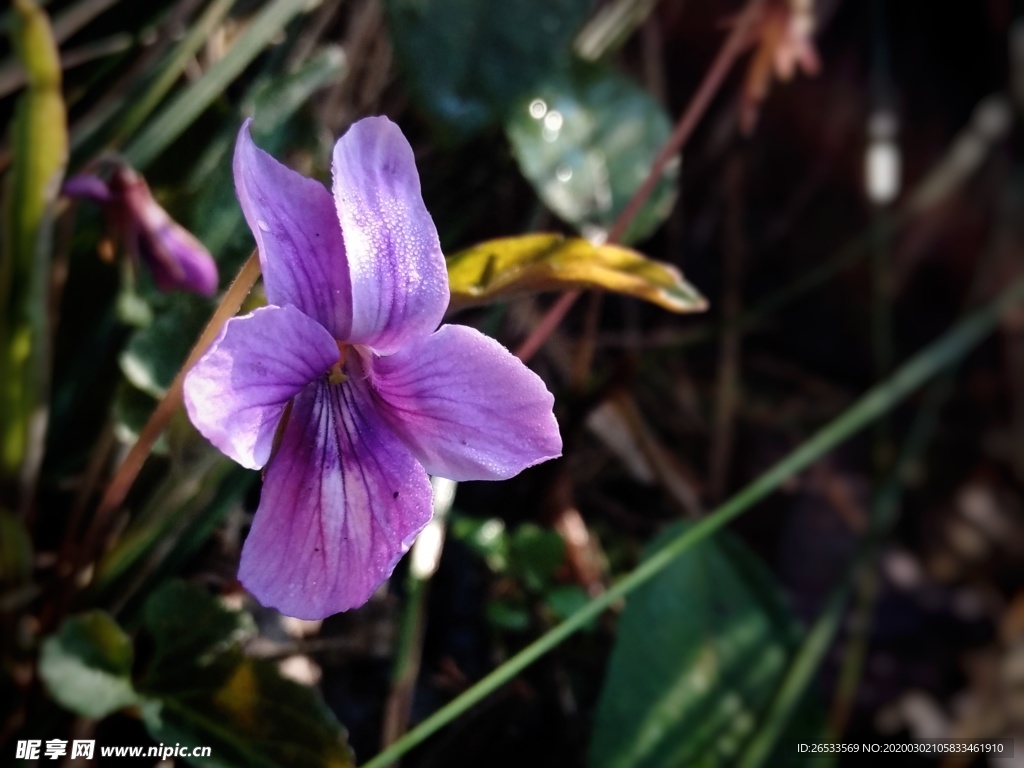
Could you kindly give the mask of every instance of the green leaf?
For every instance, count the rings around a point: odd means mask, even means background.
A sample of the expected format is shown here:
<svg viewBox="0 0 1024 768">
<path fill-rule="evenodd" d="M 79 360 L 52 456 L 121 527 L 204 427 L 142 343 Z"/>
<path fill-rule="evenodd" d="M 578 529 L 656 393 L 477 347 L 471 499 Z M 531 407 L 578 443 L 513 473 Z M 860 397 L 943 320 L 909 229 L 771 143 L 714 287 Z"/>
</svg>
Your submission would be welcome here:
<svg viewBox="0 0 1024 768">
<path fill-rule="evenodd" d="M 124 603 L 124 616 L 132 616 L 143 598 L 160 584 L 178 573 L 206 546 L 229 512 L 237 507 L 245 493 L 259 476 L 220 457 L 209 470 L 203 462 L 196 470 L 192 462 L 182 469 L 187 482 L 195 474 L 201 473 L 199 488 L 183 502 L 161 505 L 156 515 L 138 515 L 139 529 L 131 524 L 124 538 L 136 536 L 135 547 L 125 551 L 115 546 L 97 570 L 96 589 L 112 588 Z M 173 526 L 161 525 L 167 520 L 174 520 Z M 167 530 L 162 536 L 157 531 Z"/>
<path fill-rule="evenodd" d="M 508 569 L 509 539 L 503 520 L 496 518 L 485 519 L 458 515 L 453 517 L 450 528 L 452 537 L 462 542 L 473 552 L 484 560 L 490 570 L 496 573 L 503 573 Z"/>
<path fill-rule="evenodd" d="M 196 18 L 187 28 L 187 32 L 160 66 L 150 82 L 145 83 L 144 87 L 127 99 L 122 112 L 117 115 L 114 134 L 108 143 L 115 148 L 121 146 L 125 137 L 131 136 L 152 112 L 180 78 L 182 73 L 199 50 L 209 39 L 234 4 L 234 0 L 211 0 L 200 17 Z M 80 147 L 86 136 L 85 132 L 77 130 L 72 138 L 73 146 Z"/>
<path fill-rule="evenodd" d="M 706 310 L 707 302 L 673 265 L 648 259 L 636 251 L 616 245 L 595 245 L 582 238 L 567 238 L 557 234 L 532 234 L 487 241 L 451 256 L 447 259 L 452 309 L 524 293 L 582 287 L 608 290 L 644 299 L 674 312 L 693 312 Z"/>
<path fill-rule="evenodd" d="M 219 657 L 256 632 L 250 616 L 242 612 L 228 610 L 216 598 L 197 588 L 180 581 L 170 581 L 151 594 L 143 610 L 143 625 L 154 638 L 155 651 L 144 681 L 148 688 L 160 688 L 167 683 L 176 688 L 181 682 L 178 675 L 182 668 L 193 669 L 214 665 Z"/>
<path fill-rule="evenodd" d="M 796 627 L 773 587 L 774 579 L 745 547 L 724 533 L 685 552 L 629 598 L 623 613 L 596 715 L 588 763 L 591 768 L 641 768 L 732 765 L 779 684 L 796 641 Z M 678 535 L 688 524 L 671 527 L 650 546 L 647 556 Z"/>
<path fill-rule="evenodd" d="M 544 601 L 556 618 L 561 621 L 575 613 L 582 608 L 589 602 L 590 596 L 583 588 L 575 584 L 559 584 L 553 586 L 544 593 Z"/>
<path fill-rule="evenodd" d="M 531 93 L 538 83 L 569 64 L 571 43 L 586 17 L 590 0 L 518 0 L 514 2 L 480 2 L 476 0 L 385 0 L 385 9 L 397 58 L 417 102 L 440 124 L 447 139 L 466 137 L 502 119 L 520 98 Z"/>
<path fill-rule="evenodd" d="M 526 632 L 531 626 L 531 617 L 529 609 L 522 598 L 504 597 L 492 597 L 485 606 L 485 616 L 490 625 L 499 630 L 513 632 Z"/>
<path fill-rule="evenodd" d="M 504 125 L 521 169 L 545 204 L 557 215 L 589 237 L 607 231 L 646 178 L 658 152 L 671 135 L 671 123 L 663 108 L 640 86 L 603 66 L 581 64 L 543 83 L 520 102 Z M 625 243 L 640 241 L 652 233 L 670 213 L 675 199 L 679 162 L 671 162 L 654 190 L 621 239 Z"/>
<path fill-rule="evenodd" d="M 509 556 L 510 570 L 527 588 L 539 592 L 551 583 L 557 570 L 565 559 L 565 545 L 563 539 L 557 532 L 528 523 L 524 523 L 515 529 L 509 540 Z"/>
<path fill-rule="evenodd" d="M 140 390 L 157 399 L 162 398 L 187 356 L 195 339 L 199 336 L 211 312 L 208 301 L 192 293 L 176 292 L 155 296 L 152 301 L 154 318 L 151 323 L 134 334 L 119 359 L 122 371 L 127 379 Z"/>
<path fill-rule="evenodd" d="M 113 414 L 115 421 L 115 435 L 122 444 L 131 445 L 136 441 L 159 402 L 155 397 L 141 390 L 127 381 L 122 380 L 117 386 L 113 407 Z M 151 451 L 155 455 L 166 455 L 168 451 L 168 442 L 166 433 L 162 433 L 157 439 Z"/>
<path fill-rule="evenodd" d="M 166 476 L 154 489 L 145 505 L 139 510 L 111 548 L 97 565 L 87 598 L 95 603 L 116 605 L 121 618 L 131 618 L 139 611 L 141 598 L 186 566 L 206 542 L 254 480 L 254 474 L 228 461 L 203 439 L 195 436 L 196 444 L 178 455 Z M 172 419 L 171 432 L 176 427 Z"/>
<path fill-rule="evenodd" d="M 103 717 L 137 701 L 130 678 L 133 653 L 130 640 L 111 617 L 100 610 L 69 618 L 61 627 L 57 634 L 43 642 L 39 663 L 39 674 L 53 699 L 66 708 L 80 715 L 95 718 Z"/>
<path fill-rule="evenodd" d="M 263 146 L 268 130 L 276 131 L 286 126 L 292 115 L 301 109 L 317 91 L 340 81 L 345 77 L 347 66 L 344 50 L 340 46 L 328 45 L 319 49 L 294 72 L 262 78 L 254 86 L 246 98 L 246 111 L 256 117 L 256 137 Z"/>
<path fill-rule="evenodd" d="M 163 743 L 187 743 L 211 746 L 212 757 L 190 760 L 194 765 L 227 768 L 271 768 L 283 765 L 341 768 L 354 765 L 344 731 L 314 690 L 283 678 L 272 663 L 244 657 L 238 643 L 253 631 L 249 615 L 227 609 L 216 598 L 199 589 L 174 581 L 153 594 L 143 609 L 143 627 L 152 636 L 155 651 L 146 672 L 136 687 L 145 698 L 140 707 L 144 723 L 152 736 Z"/>
<path fill-rule="evenodd" d="M 0 468 L 9 476 L 20 469 L 32 442 L 41 440 L 48 396 L 49 361 L 48 294 L 51 253 L 53 214 L 66 163 L 68 142 L 65 106 L 61 92 L 61 70 L 58 52 L 48 18 L 32 0 L 16 0 L 12 40 L 18 56 L 27 73 L 27 88 L 17 102 L 10 138 L 12 157 L 5 190 L 0 261 L 0 448 Z"/>
</svg>

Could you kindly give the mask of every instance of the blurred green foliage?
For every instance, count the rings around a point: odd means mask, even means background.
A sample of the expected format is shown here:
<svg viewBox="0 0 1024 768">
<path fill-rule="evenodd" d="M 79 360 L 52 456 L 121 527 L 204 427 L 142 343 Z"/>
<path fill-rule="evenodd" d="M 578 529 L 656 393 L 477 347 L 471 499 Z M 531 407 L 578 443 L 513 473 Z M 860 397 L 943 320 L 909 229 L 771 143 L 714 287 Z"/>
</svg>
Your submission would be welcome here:
<svg viewBox="0 0 1024 768">
<path fill-rule="evenodd" d="M 2 215 L 3 234 L 0 261 L 0 481 L 11 482 L 18 473 L 22 482 L 32 483 L 41 457 L 41 446 L 48 408 L 51 322 L 48 292 L 52 259 L 53 219 L 68 152 L 66 113 L 62 92 L 59 56 L 48 18 L 31 0 L 15 0 L 12 35 L 15 50 L 27 75 L 27 88 L 19 97 L 9 139 L 13 158 L 5 179 Z"/>
<path fill-rule="evenodd" d="M 313 765 L 337 768 L 354 764 L 338 723 L 321 699 L 306 687 L 282 677 L 272 663 L 245 656 L 240 645 L 256 631 L 249 615 L 226 609 L 217 599 L 194 587 L 172 580 L 155 589 L 146 600 L 138 642 L 146 651 L 133 650 L 133 640 L 106 614 L 98 610 L 70 618 L 56 635 L 45 642 L 40 659 L 40 674 L 55 699 L 72 711 L 88 717 L 101 717 L 131 705 L 136 706 L 149 732 L 158 742 L 211 746 L 211 758 L 191 758 L 192 763 L 203 766 L 248 766 Z"/>
<path fill-rule="evenodd" d="M 774 578 L 742 544 L 725 533 L 686 552 L 626 600 L 597 711 L 589 753 L 591 768 L 668 768 L 672 766 L 726 766 L 734 763 L 778 686 L 798 639 L 797 627 L 774 586 Z M 652 553 L 685 530 L 688 523 L 677 523 L 665 529 L 647 548 Z"/>
</svg>

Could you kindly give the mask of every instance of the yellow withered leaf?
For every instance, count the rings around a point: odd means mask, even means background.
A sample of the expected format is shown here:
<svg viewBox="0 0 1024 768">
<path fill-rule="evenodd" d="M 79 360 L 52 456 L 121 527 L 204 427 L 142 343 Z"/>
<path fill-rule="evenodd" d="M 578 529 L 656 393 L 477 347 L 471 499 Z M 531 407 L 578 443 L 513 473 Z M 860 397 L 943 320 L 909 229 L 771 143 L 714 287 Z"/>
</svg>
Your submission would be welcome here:
<svg viewBox="0 0 1024 768">
<path fill-rule="evenodd" d="M 452 309 L 485 303 L 514 295 L 579 288 L 592 288 L 616 292 L 647 300 L 673 312 L 698 312 L 707 309 L 707 301 L 673 265 L 649 259 L 637 251 L 617 245 L 596 245 L 582 238 L 568 238 L 560 234 L 542 233 L 486 241 L 447 258 Z"/>
</svg>

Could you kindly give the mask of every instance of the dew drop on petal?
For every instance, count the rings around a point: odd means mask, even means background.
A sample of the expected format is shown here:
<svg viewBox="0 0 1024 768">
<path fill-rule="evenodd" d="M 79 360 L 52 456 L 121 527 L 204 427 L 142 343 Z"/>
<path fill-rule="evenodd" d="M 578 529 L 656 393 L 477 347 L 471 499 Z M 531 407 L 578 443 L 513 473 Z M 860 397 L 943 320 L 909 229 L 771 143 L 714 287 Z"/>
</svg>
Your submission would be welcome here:
<svg viewBox="0 0 1024 768">
<path fill-rule="evenodd" d="M 268 224 L 263 220 L 258 220 L 257 223 L 259 228 L 264 232 L 270 232 L 270 228 Z"/>
</svg>

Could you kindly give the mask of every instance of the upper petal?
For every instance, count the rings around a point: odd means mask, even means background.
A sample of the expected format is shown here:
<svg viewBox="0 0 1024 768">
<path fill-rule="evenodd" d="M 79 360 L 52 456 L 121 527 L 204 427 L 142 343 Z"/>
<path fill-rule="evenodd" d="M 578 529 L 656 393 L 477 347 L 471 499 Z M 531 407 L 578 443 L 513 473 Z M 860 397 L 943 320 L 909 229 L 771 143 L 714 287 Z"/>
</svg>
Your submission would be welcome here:
<svg viewBox="0 0 1024 768">
<path fill-rule="evenodd" d="M 298 618 L 317 619 L 362 605 L 389 574 L 431 516 L 431 488 L 425 472 L 378 415 L 364 382 L 353 376 L 342 386 L 321 381 L 308 386 L 295 400 L 278 449 L 266 472 L 261 501 L 241 555 L 239 578 L 261 603 Z"/>
<path fill-rule="evenodd" d="M 406 339 L 425 336 L 437 328 L 449 302 L 447 271 L 434 224 L 423 202 L 413 152 L 399 128 L 387 118 L 377 117 L 357 121 L 335 145 L 333 160 L 334 185 L 333 190 L 345 245 L 352 288 L 352 322 L 349 341 L 369 346 L 382 355 L 398 349 Z"/>
<path fill-rule="evenodd" d="M 445 325 L 427 339 L 373 362 L 371 380 L 386 417 L 429 473 L 460 481 L 505 479 L 532 465 L 561 455 L 562 444 L 558 426 L 552 411 L 553 397 L 541 379 L 499 343 L 471 328 L 458 325 Z"/>
<path fill-rule="evenodd" d="M 294 307 L 267 306 L 256 310 L 251 314 L 229 320 L 218 338 L 187 375 L 184 384 L 184 401 L 192 422 L 207 439 L 232 459 L 249 468 L 258 469 L 269 460 L 278 423 L 289 401 L 339 359 L 339 348 L 328 331 Z"/>
<path fill-rule="evenodd" d="M 344 339 L 349 333 L 351 291 L 345 259 L 345 251 L 331 194 L 318 182 L 288 169 L 255 145 L 249 133 L 250 120 L 239 131 L 234 158 L 234 171 L 236 191 L 247 221 L 256 239 L 268 302 L 280 306 L 292 304 L 327 328 L 335 338 Z"/>
</svg>

